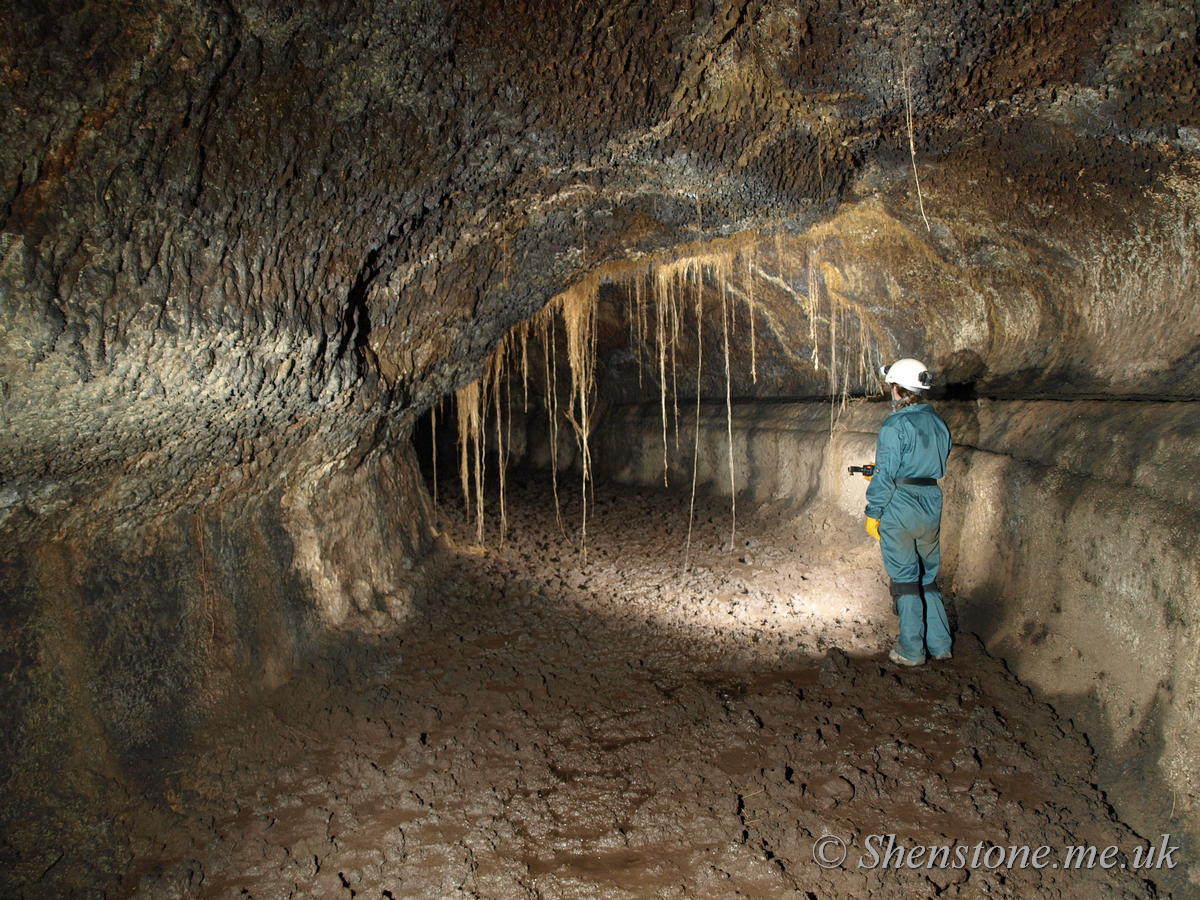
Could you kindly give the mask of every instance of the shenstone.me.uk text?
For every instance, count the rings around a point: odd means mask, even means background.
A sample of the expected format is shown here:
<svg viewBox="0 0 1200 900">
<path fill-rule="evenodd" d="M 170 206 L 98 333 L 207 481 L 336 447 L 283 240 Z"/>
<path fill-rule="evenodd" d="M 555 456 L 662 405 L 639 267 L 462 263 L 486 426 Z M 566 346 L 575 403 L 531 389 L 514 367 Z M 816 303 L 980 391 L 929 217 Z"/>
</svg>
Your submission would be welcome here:
<svg viewBox="0 0 1200 900">
<path fill-rule="evenodd" d="M 1170 845 L 1170 835 L 1162 834 L 1160 844 L 1134 847 L 1132 854 L 1123 854 L 1118 846 L 1097 847 L 1089 845 L 1067 846 L 1057 855 L 1050 846 L 1002 845 L 980 842 L 974 845 L 907 845 L 897 842 L 895 834 L 865 836 L 856 867 L 862 869 L 935 869 L 1033 869 L 1130 868 L 1138 870 L 1174 868 L 1177 863 L 1173 856 L 1180 847 Z M 848 854 L 847 842 L 833 835 L 825 835 L 814 842 L 813 857 L 818 866 L 831 869 L 842 866 Z"/>
</svg>

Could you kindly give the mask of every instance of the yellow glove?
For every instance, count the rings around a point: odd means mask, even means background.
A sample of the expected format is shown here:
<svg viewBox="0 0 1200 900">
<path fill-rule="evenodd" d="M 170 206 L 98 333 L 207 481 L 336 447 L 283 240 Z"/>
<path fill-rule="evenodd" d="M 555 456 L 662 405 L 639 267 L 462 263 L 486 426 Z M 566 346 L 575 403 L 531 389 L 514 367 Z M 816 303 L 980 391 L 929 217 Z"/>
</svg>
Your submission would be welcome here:
<svg viewBox="0 0 1200 900">
<path fill-rule="evenodd" d="M 865 529 L 876 541 L 881 541 L 879 529 L 880 519 L 867 517 L 865 525 Z"/>
</svg>

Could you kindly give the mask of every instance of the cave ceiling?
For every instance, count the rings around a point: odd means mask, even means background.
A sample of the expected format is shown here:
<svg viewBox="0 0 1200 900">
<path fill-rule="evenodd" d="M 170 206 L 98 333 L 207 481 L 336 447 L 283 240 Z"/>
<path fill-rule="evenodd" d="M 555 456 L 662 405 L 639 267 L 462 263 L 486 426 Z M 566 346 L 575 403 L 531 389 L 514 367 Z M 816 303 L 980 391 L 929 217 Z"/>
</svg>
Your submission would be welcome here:
<svg viewBox="0 0 1200 900">
<path fill-rule="evenodd" d="M 1196 275 L 1198 194 L 1197 11 L 1191 2 L 663 2 L 554 2 L 196 3 L 11 3 L 0 27 L 0 217 L 1 529 L 70 525 L 84 497 L 114 525 L 254 484 L 286 496 L 406 432 L 416 413 L 476 377 L 499 338 L 581 277 L 609 266 L 608 297 L 618 311 L 643 271 L 713 249 L 759 267 L 739 285 L 759 297 L 757 378 L 746 380 L 744 346 L 736 347 L 738 393 L 767 397 L 827 394 L 812 318 L 812 284 L 843 311 L 857 342 L 840 346 L 843 359 L 924 355 L 949 378 L 990 394 L 1193 397 L 1200 391 L 1200 315 Z M 847 369 L 843 389 L 873 390 L 871 377 Z M 612 396 L 637 399 L 632 382 L 611 386 Z"/>
</svg>

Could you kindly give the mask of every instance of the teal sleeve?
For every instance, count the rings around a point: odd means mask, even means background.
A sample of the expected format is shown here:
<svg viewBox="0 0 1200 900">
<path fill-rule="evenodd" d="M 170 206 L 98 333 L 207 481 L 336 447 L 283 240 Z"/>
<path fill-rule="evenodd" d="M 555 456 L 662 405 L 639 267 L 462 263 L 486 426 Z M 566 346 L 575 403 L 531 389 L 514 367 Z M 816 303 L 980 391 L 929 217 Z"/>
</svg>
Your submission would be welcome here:
<svg viewBox="0 0 1200 900">
<path fill-rule="evenodd" d="M 867 503 L 865 512 L 867 517 L 877 519 L 881 518 L 884 510 L 890 501 L 895 490 L 895 482 L 903 454 L 901 429 L 894 419 L 888 418 L 881 428 L 877 443 L 875 463 L 876 469 L 874 476 L 868 485 L 866 495 Z"/>
</svg>

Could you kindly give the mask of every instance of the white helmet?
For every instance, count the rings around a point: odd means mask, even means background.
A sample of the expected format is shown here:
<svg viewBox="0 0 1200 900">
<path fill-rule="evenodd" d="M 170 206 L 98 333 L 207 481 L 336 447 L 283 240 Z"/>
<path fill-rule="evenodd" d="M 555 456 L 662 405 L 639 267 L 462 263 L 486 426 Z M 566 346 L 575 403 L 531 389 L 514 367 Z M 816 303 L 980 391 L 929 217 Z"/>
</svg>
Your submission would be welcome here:
<svg viewBox="0 0 1200 900">
<path fill-rule="evenodd" d="M 889 366 L 882 366 L 881 370 L 885 383 L 894 384 L 912 391 L 920 392 L 926 390 L 932 382 L 932 377 L 925 365 L 917 359 L 905 358 L 897 361 Z"/>
</svg>

